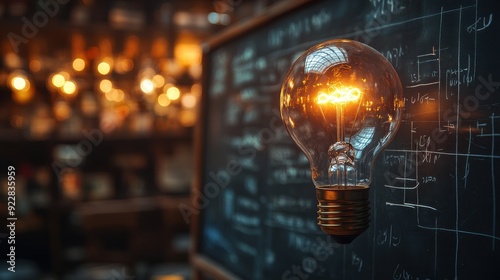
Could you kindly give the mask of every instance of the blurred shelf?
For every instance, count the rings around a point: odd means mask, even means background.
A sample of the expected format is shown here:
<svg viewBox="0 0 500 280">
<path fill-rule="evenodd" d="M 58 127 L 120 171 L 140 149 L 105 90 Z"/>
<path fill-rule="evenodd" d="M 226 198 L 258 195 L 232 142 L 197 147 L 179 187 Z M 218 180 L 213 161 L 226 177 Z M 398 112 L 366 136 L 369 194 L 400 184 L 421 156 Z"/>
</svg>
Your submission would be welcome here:
<svg viewBox="0 0 500 280">
<path fill-rule="evenodd" d="M 189 197 L 185 196 L 164 196 L 158 197 L 98 201 L 78 203 L 75 210 L 81 217 L 83 234 L 86 240 L 85 245 L 85 255 L 94 261 L 120 262 L 129 264 L 133 264 L 144 259 L 168 261 L 187 261 L 188 247 L 184 245 L 190 241 L 180 238 L 189 234 L 189 226 L 183 219 L 178 207 L 179 203 L 189 203 Z"/>
<path fill-rule="evenodd" d="M 177 196 L 160 196 L 136 198 L 115 199 L 107 200 L 80 202 L 75 204 L 77 211 L 83 215 L 89 215 L 109 213 L 118 213 L 133 212 L 148 211 L 158 209 L 168 210 L 177 209 L 178 205 L 182 203 L 186 204 L 189 203 L 189 195 L 181 195 Z"/>
<path fill-rule="evenodd" d="M 192 128 L 185 128 L 178 132 L 156 132 L 140 134 L 130 133 L 119 133 L 103 134 L 103 141 L 123 141 L 146 140 L 191 140 L 193 135 Z M 27 137 L 23 131 L 11 129 L 4 129 L 0 128 L 0 142 L 11 142 L 15 143 L 20 142 L 24 143 L 29 142 L 50 142 L 54 143 L 63 142 L 77 142 L 83 140 L 87 140 L 84 135 L 80 136 L 58 136 L 54 134 L 41 138 L 33 138 Z"/>
</svg>

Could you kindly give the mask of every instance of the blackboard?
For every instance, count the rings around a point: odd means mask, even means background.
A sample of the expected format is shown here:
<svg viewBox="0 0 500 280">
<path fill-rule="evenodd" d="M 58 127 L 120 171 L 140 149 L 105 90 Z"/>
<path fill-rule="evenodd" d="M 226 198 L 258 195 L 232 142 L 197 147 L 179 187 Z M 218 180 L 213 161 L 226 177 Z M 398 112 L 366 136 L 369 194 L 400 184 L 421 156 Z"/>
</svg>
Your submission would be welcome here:
<svg viewBox="0 0 500 280">
<path fill-rule="evenodd" d="M 191 207 L 183 209 L 186 220 L 194 223 L 193 265 L 199 274 L 225 279 L 498 279 L 500 259 L 500 179 L 494 176 L 500 169 L 500 61 L 500 11 L 495 1 L 477 0 L 422 1 L 402 0 L 352 0 L 348 1 L 301 1 L 281 2 L 261 16 L 227 31 L 206 44 L 204 56 L 204 81 L 199 146 L 199 173 Z M 282 80 L 293 61 L 310 46 L 332 38 L 347 38 L 366 43 L 380 52 L 390 61 L 400 75 L 405 95 L 404 117 L 396 138 L 375 162 L 375 176 L 370 192 L 372 210 L 370 228 L 348 245 L 338 245 L 320 230 L 316 223 L 317 202 L 307 159 L 292 142 L 279 119 L 279 93 Z"/>
</svg>

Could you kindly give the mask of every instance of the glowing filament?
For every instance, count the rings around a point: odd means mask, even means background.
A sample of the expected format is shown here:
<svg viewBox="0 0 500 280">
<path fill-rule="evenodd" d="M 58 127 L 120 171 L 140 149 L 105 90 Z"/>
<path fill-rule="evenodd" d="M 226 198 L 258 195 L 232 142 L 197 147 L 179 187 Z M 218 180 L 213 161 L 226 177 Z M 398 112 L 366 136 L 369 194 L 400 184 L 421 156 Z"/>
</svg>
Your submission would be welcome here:
<svg viewBox="0 0 500 280">
<path fill-rule="evenodd" d="M 344 87 L 340 88 L 337 88 L 333 91 L 329 93 L 320 92 L 317 98 L 317 104 L 325 104 L 330 103 L 335 105 L 338 104 L 344 104 L 349 102 L 356 101 L 360 98 L 361 94 L 361 90 L 357 88 L 353 87 Z"/>
</svg>

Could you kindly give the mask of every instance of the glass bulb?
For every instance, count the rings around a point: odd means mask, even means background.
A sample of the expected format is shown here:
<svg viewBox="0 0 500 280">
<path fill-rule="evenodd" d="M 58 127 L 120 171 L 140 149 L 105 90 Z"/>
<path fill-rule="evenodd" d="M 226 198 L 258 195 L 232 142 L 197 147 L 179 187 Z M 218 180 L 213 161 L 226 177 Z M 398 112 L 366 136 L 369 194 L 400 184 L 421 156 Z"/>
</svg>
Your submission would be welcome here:
<svg viewBox="0 0 500 280">
<path fill-rule="evenodd" d="M 308 158 L 318 199 L 318 223 L 324 232 L 330 234 L 338 243 L 349 243 L 357 236 L 367 229 L 370 221 L 369 188 L 372 177 L 374 159 L 393 138 L 399 126 L 404 104 L 402 87 L 398 75 L 392 66 L 379 52 L 364 44 L 354 41 L 341 39 L 328 41 L 314 46 L 301 55 L 291 67 L 282 85 L 280 100 L 281 117 L 291 137 Z"/>
</svg>

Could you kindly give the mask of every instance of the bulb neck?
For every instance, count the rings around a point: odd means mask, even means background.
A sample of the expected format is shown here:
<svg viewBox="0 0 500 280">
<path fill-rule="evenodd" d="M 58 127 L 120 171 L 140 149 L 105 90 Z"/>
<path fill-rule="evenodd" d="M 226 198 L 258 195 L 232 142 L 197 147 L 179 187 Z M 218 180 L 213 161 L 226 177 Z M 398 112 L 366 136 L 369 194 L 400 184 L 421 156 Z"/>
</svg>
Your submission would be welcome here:
<svg viewBox="0 0 500 280">
<path fill-rule="evenodd" d="M 349 244 L 369 227 L 370 219 L 369 187 L 365 186 L 322 186 L 316 188 L 316 192 L 318 203 L 318 224 L 324 232 L 330 235 L 337 242 L 341 244 Z"/>
</svg>

